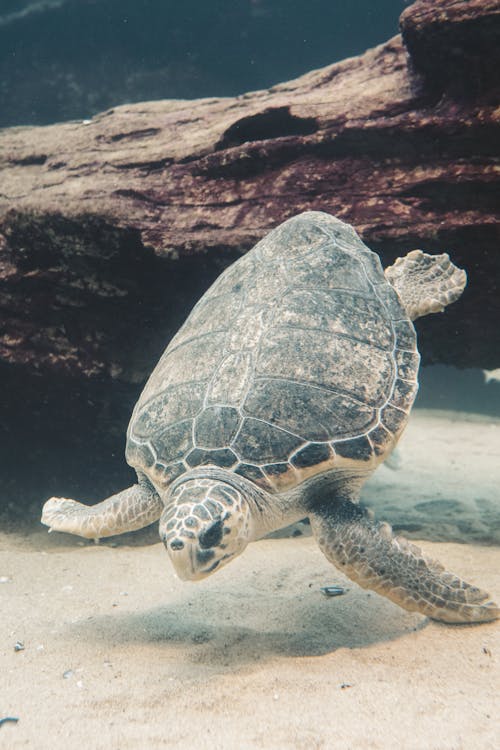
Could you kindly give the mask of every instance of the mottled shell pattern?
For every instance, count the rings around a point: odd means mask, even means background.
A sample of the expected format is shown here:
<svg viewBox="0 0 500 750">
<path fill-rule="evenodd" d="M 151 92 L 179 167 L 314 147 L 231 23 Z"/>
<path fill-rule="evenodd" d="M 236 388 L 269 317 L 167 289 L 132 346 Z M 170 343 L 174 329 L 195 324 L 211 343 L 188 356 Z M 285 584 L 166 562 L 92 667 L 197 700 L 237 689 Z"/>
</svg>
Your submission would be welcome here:
<svg viewBox="0 0 500 750">
<path fill-rule="evenodd" d="M 373 469 L 388 454 L 404 426 L 417 390 L 418 355 L 414 328 L 391 285 L 386 281 L 379 257 L 364 245 L 352 227 L 323 212 L 306 212 L 285 222 L 259 242 L 252 250 L 229 267 L 203 296 L 164 353 L 146 385 L 134 411 L 128 431 L 127 461 L 146 474 L 160 492 L 184 472 L 208 465 L 222 467 L 243 476 L 271 493 L 289 490 L 316 473 L 339 469 Z"/>
</svg>

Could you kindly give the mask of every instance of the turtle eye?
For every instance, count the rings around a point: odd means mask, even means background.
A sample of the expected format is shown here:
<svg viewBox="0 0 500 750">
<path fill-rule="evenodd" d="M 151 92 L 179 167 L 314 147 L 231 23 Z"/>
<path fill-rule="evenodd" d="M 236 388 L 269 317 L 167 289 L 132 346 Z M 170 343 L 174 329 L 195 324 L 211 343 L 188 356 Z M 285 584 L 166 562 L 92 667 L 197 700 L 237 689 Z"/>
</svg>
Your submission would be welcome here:
<svg viewBox="0 0 500 750">
<path fill-rule="evenodd" d="M 199 544 L 202 549 L 207 549 L 216 546 L 221 542 L 223 533 L 223 519 L 218 519 L 199 534 Z"/>
</svg>

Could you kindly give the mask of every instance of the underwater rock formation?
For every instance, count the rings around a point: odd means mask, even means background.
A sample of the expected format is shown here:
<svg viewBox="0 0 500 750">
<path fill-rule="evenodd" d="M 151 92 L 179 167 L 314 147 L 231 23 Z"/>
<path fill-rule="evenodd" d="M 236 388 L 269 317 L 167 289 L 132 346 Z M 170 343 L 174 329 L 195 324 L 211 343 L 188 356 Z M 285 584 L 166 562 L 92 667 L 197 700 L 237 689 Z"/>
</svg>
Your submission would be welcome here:
<svg viewBox="0 0 500 750">
<path fill-rule="evenodd" d="M 500 4 L 497 0 L 469 0 L 465 2 L 419 0 L 401 14 L 400 25 L 404 43 L 410 55 L 413 68 L 423 76 L 427 92 L 433 91 L 435 96 L 444 95 L 468 99 L 473 96 L 493 94 L 493 100 L 498 92 L 498 70 L 500 66 L 499 24 Z"/>
<path fill-rule="evenodd" d="M 499 86 L 496 74 L 499 64 L 500 1 L 420 0 L 406 9 L 401 18 L 402 35 L 368 52 L 264 90 L 233 98 L 155 101 L 117 107 L 91 119 L 38 128 L 28 127 L 0 130 L 0 304 L 1 308 L 0 355 L 4 382 L 23 386 L 17 412 L 12 401 L 2 422 L 7 441 L 21 410 L 33 403 L 44 410 L 39 439 L 64 402 L 65 418 L 81 426 L 81 441 L 88 439 L 94 404 L 102 418 L 102 435 L 121 434 L 141 383 L 191 306 L 220 270 L 286 217 L 310 208 L 327 211 L 353 224 L 367 243 L 381 254 L 384 265 L 413 247 L 450 252 L 455 262 L 468 270 L 469 285 L 463 298 L 442 319 L 437 316 L 421 322 L 423 361 L 497 368 L 500 345 L 498 280 L 500 276 L 497 155 L 500 130 Z"/>
</svg>

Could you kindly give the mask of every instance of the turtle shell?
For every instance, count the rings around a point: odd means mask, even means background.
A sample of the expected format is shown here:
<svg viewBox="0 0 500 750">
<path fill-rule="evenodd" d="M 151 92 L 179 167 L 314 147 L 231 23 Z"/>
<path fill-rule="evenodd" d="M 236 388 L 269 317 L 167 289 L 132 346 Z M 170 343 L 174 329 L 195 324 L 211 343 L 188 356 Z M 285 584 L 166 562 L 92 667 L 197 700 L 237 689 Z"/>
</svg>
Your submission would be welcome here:
<svg viewBox="0 0 500 750">
<path fill-rule="evenodd" d="M 391 449 L 403 428 L 416 393 L 419 356 L 417 352 L 415 330 L 391 285 L 386 281 L 379 258 L 364 245 L 352 227 L 322 212 L 306 212 L 285 222 L 229 267 L 203 296 L 164 353 L 146 385 L 134 411 L 128 431 L 127 461 L 148 475 L 159 490 L 189 469 L 209 465 L 222 467 L 247 478 L 271 492 L 287 490 L 316 473 L 350 467 L 374 468 Z"/>
</svg>

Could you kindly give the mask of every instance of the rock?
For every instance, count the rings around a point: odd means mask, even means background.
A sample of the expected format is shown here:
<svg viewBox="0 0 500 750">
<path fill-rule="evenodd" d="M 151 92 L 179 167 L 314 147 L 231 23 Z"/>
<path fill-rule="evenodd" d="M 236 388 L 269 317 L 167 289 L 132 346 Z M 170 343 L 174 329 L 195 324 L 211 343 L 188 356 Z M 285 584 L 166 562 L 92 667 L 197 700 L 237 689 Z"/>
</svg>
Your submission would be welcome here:
<svg viewBox="0 0 500 750">
<path fill-rule="evenodd" d="M 498 76 L 500 65 L 500 2 L 496 0 L 469 0 L 465 2 L 437 2 L 433 0 L 418 0 L 401 14 L 400 24 L 404 43 L 410 54 L 413 68 L 424 76 L 426 89 L 438 98 L 444 94 L 460 98 L 469 98 L 491 94 L 495 89 L 497 94 L 500 87 Z"/>
<path fill-rule="evenodd" d="M 286 83 L 234 98 L 160 101 L 120 106 L 87 120 L 37 128 L 12 128 L 0 132 L 2 183 L 0 194 L 0 354 L 5 387 L 13 395 L 0 416 L 13 488 L 28 459 L 39 468 L 42 488 L 49 494 L 87 496 L 91 486 L 97 496 L 117 487 L 126 421 L 144 378 L 192 305 L 220 270 L 286 217 L 310 208 L 328 211 L 355 225 L 365 241 L 382 255 L 384 265 L 416 246 L 428 251 L 450 251 L 454 261 L 468 270 L 469 284 L 463 299 L 441 316 L 419 320 L 423 361 L 489 368 L 497 367 L 500 348 L 498 279 L 500 275 L 497 161 L 500 111 L 494 70 L 498 70 L 499 3 L 449 0 L 437 4 L 420 0 L 403 12 L 402 34 L 363 55 L 312 72 Z M 89 462 L 85 477 L 78 473 L 83 451 Z M 61 486 L 61 478 L 70 476 L 72 484 Z"/>
</svg>

